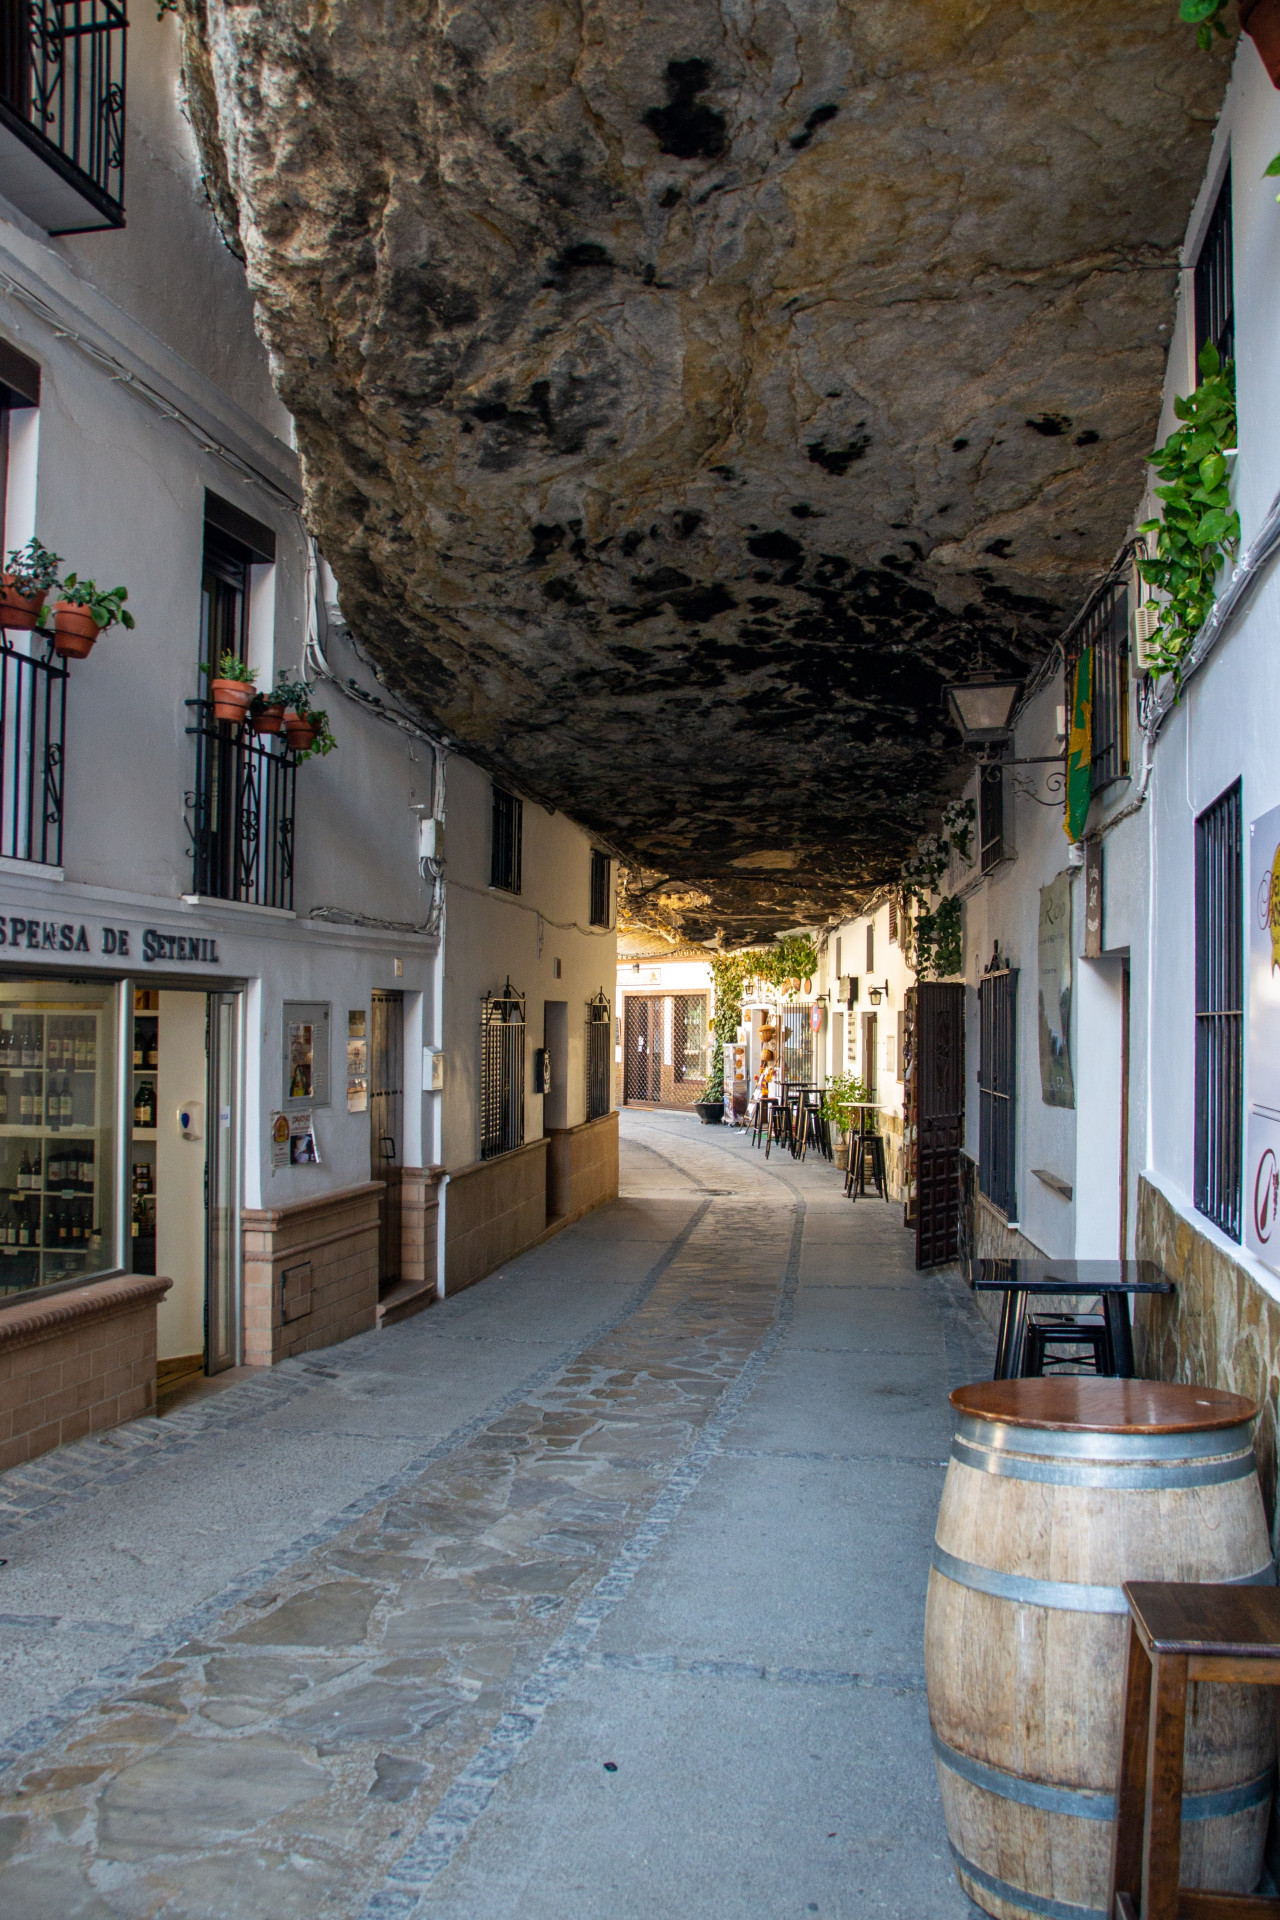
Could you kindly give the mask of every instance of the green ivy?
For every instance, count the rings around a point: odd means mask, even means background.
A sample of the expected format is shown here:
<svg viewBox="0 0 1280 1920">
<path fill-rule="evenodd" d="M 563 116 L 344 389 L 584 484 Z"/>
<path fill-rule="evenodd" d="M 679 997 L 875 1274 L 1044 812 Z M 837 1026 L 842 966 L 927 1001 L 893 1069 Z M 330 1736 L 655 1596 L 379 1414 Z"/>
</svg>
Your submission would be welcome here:
<svg viewBox="0 0 1280 1920">
<path fill-rule="evenodd" d="M 1181 0 L 1180 17 L 1186 23 L 1197 27 L 1197 43 L 1201 49 L 1207 51 L 1211 48 L 1214 36 L 1229 38 L 1229 31 L 1224 18 L 1228 0 Z"/>
<path fill-rule="evenodd" d="M 916 972 L 921 979 L 950 977 L 960 972 L 964 963 L 961 932 L 961 904 L 958 896 L 944 896 L 933 910 L 927 908 L 918 915 L 914 924 L 915 958 Z"/>
<path fill-rule="evenodd" d="M 755 955 L 713 952 L 709 956 L 714 989 L 715 1005 L 712 1027 L 712 1054 L 703 1099 L 708 1102 L 724 1098 L 724 1046 L 734 1042 L 741 1023 L 745 988 L 750 972 L 747 963 L 756 959 Z"/>
<path fill-rule="evenodd" d="M 1240 522 L 1230 500 L 1225 452 L 1236 444 L 1236 409 L 1230 362 L 1224 367 L 1211 343 L 1198 356 L 1202 379 L 1194 393 L 1173 403 L 1181 425 L 1153 455 L 1152 464 L 1164 483 L 1154 490 L 1164 504 L 1163 518 L 1143 523 L 1139 532 L 1158 535 L 1155 555 L 1138 562 L 1142 577 L 1169 597 L 1162 607 L 1151 664 L 1156 673 L 1171 673 L 1178 683 L 1181 665 L 1214 603 L 1218 574 L 1239 543 Z"/>
</svg>

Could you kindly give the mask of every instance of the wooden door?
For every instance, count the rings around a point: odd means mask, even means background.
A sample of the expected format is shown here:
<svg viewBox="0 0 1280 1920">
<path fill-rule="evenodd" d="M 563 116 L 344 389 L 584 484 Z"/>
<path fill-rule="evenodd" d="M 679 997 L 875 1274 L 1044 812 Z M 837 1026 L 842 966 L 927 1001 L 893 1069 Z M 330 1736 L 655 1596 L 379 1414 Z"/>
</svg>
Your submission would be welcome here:
<svg viewBox="0 0 1280 1920">
<path fill-rule="evenodd" d="M 960 1163 L 964 1118 L 964 986 L 957 984 L 920 981 L 914 990 L 909 1092 L 909 1131 L 913 1139 L 916 1252 L 916 1269 L 938 1266 L 957 1258 L 960 1203 Z"/>
</svg>

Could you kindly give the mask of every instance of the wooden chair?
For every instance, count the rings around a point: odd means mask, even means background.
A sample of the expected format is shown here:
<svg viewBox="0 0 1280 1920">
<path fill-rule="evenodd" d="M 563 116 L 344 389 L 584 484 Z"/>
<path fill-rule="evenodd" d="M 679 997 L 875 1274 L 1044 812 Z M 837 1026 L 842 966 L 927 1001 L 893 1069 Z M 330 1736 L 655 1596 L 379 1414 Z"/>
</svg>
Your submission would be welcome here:
<svg viewBox="0 0 1280 1920">
<path fill-rule="evenodd" d="M 1108 1912 L 1112 1920 L 1262 1920 L 1262 1916 L 1280 1916 L 1280 1899 L 1183 1888 L 1179 1885 L 1187 1685 L 1206 1681 L 1280 1686 L 1280 1590 L 1271 1587 L 1127 1581 L 1123 1588 L 1131 1614 L 1119 1795 Z"/>
</svg>

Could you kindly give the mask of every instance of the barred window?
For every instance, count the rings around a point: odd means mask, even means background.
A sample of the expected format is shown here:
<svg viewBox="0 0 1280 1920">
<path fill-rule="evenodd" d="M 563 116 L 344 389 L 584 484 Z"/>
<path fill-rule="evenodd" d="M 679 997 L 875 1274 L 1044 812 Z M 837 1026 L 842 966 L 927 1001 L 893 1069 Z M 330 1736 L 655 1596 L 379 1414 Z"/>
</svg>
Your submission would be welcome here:
<svg viewBox="0 0 1280 1920">
<path fill-rule="evenodd" d="M 1015 1155 L 1016 1083 L 1016 1009 L 1017 969 L 1003 968 L 986 973 L 979 982 L 980 1055 L 979 1070 L 979 1190 L 1010 1218 L 1016 1215 Z"/>
<path fill-rule="evenodd" d="M 1243 858 L 1241 788 L 1238 782 L 1197 818 L 1195 830 L 1195 1117 L 1194 1204 L 1235 1241 L 1241 1238 L 1242 1178 L 1243 989 Z"/>
<path fill-rule="evenodd" d="M 608 928 L 611 920 L 610 882 L 611 864 L 609 856 L 594 848 L 591 853 L 590 886 L 590 925 Z"/>
<path fill-rule="evenodd" d="M 493 790 L 490 887 L 517 894 L 521 892 L 522 866 L 522 800 L 495 786 Z"/>
<path fill-rule="evenodd" d="M 1231 173 L 1228 167 L 1202 241 L 1194 271 L 1194 314 L 1197 363 L 1200 352 L 1206 344 L 1213 344 L 1224 362 L 1234 357 L 1233 236 L 1231 194 Z"/>
<path fill-rule="evenodd" d="M 490 1159 L 524 1144 L 525 1055 L 525 998 L 512 987 L 509 978 L 500 994 L 485 996 L 482 1011 L 481 1159 Z"/>
<path fill-rule="evenodd" d="M 1077 633 L 1065 659 L 1065 696 L 1069 722 L 1076 664 L 1083 652 L 1092 648 L 1092 783 L 1095 794 L 1129 773 L 1129 598 L 1127 585 L 1116 583 L 1099 596 Z"/>
<path fill-rule="evenodd" d="M 610 1049 L 613 1024 L 609 1000 L 602 989 L 588 1002 L 586 1028 L 586 1116 L 589 1121 L 610 1112 Z"/>
</svg>

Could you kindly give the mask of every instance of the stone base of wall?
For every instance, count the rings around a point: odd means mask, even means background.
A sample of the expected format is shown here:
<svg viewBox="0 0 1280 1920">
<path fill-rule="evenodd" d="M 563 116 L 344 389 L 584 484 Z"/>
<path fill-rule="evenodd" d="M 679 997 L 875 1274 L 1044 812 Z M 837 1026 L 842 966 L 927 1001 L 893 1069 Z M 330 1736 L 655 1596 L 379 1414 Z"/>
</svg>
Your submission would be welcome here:
<svg viewBox="0 0 1280 1920">
<path fill-rule="evenodd" d="M 573 1128 L 548 1128 L 546 1217 L 548 1224 L 566 1225 L 600 1205 L 618 1198 L 619 1160 L 618 1113 L 614 1111 Z"/>
<path fill-rule="evenodd" d="M 1138 1371 L 1145 1376 L 1235 1391 L 1261 1405 L 1254 1444 L 1269 1520 L 1275 1523 L 1277 1463 L 1277 1397 L 1280 1390 L 1280 1308 L 1242 1268 L 1198 1230 L 1158 1189 L 1142 1178 L 1139 1183 L 1136 1253 L 1160 1266 L 1177 1287 L 1173 1296 L 1134 1296 L 1134 1335 Z"/>
<path fill-rule="evenodd" d="M 978 1189 L 976 1163 L 961 1154 L 961 1267 L 968 1274 L 971 1260 L 1017 1258 L 1039 1260 L 1045 1259 L 1044 1251 L 1015 1229 L 1010 1229 L 1006 1218 Z M 998 1331 L 1003 1304 L 1003 1295 L 975 1292 L 975 1302 L 980 1314 L 993 1331 Z M 1050 1296 L 1037 1301 L 1036 1306 L 1043 1311 L 1074 1311 L 1075 1302 L 1064 1297 Z"/>
<path fill-rule="evenodd" d="M 439 1193 L 444 1167 L 434 1166 L 426 1168 L 407 1167 L 395 1170 L 400 1231 L 400 1275 L 395 1285 L 380 1294 L 377 1316 L 379 1327 L 394 1324 L 426 1309 L 437 1294 Z"/>
<path fill-rule="evenodd" d="M 244 1363 L 252 1366 L 272 1365 L 295 1354 L 325 1347 L 374 1327 L 378 1302 L 378 1227 L 382 1182 L 369 1182 L 308 1200 L 275 1208 L 244 1210 L 242 1215 L 244 1280 Z"/>
<path fill-rule="evenodd" d="M 164 1277 L 128 1276 L 13 1305 L 0 1311 L 0 1470 L 11 1468 L 55 1447 L 110 1428 L 154 1410 L 156 1389 L 157 1307 L 172 1282 Z"/>
<path fill-rule="evenodd" d="M 445 1256 L 445 1292 L 451 1295 L 474 1282 L 539 1239 L 547 1224 L 547 1138 L 543 1138 L 494 1159 L 473 1163 L 450 1176 L 446 1199 Z"/>
</svg>

